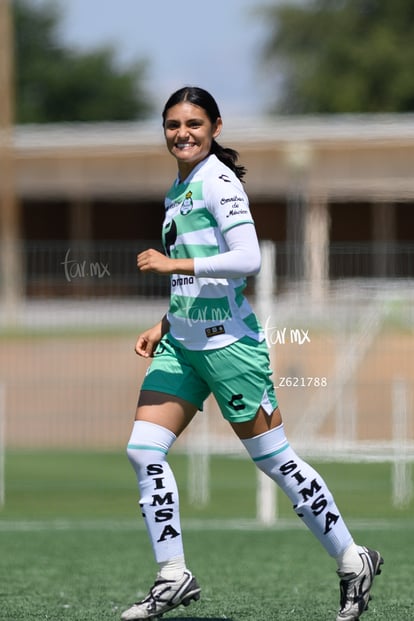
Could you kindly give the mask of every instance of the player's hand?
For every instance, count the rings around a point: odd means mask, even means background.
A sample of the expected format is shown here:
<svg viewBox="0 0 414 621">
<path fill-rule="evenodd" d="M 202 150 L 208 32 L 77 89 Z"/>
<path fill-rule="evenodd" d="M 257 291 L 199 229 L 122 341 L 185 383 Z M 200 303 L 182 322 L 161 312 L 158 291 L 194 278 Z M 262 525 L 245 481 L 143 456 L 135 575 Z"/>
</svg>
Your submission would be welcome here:
<svg viewBox="0 0 414 621">
<path fill-rule="evenodd" d="M 154 326 L 148 329 L 139 335 L 135 347 L 135 353 L 145 358 L 153 357 L 155 350 L 163 335 L 163 326 L 161 321 Z"/>
<path fill-rule="evenodd" d="M 137 266 L 141 272 L 154 272 L 162 274 L 169 274 L 173 273 L 173 261 L 171 259 L 155 249 L 147 249 L 137 255 Z"/>
</svg>

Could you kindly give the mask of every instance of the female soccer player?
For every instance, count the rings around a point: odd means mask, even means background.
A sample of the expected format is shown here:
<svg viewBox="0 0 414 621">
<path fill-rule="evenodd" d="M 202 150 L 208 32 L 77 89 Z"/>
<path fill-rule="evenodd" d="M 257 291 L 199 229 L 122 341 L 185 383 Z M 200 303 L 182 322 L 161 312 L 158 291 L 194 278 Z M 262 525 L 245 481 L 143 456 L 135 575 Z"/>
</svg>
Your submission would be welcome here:
<svg viewBox="0 0 414 621">
<path fill-rule="evenodd" d="M 141 388 L 134 425 L 126 453 L 137 475 L 141 507 L 158 567 L 156 579 L 147 596 L 122 613 L 123 621 L 154 618 L 182 604 L 186 605 L 200 597 L 200 587 L 186 564 L 183 548 L 177 486 L 167 459 L 169 449 L 193 418 L 209 394 L 213 393 L 222 412 L 257 466 L 279 485 L 291 500 L 295 511 L 336 562 L 340 583 L 340 608 L 336 621 L 356 621 L 367 608 L 374 576 L 379 573 L 383 560 L 379 552 L 356 545 L 325 482 L 317 472 L 297 455 L 287 441 L 273 385 L 268 351 L 261 326 L 243 293 L 246 276 L 258 274 L 261 259 L 259 245 L 247 197 L 241 181 L 246 171 L 237 163 L 238 155 L 234 150 L 220 146 L 217 140 L 222 128 L 222 119 L 214 98 L 205 90 L 195 87 L 185 87 L 171 95 L 163 110 L 163 126 L 167 148 L 178 164 L 178 176 L 166 196 L 162 235 L 165 254 L 149 248 L 137 256 L 137 267 L 143 271 L 171 275 L 171 294 L 168 312 L 159 322 L 139 336 L 135 348 L 137 355 L 153 358 Z"/>
</svg>

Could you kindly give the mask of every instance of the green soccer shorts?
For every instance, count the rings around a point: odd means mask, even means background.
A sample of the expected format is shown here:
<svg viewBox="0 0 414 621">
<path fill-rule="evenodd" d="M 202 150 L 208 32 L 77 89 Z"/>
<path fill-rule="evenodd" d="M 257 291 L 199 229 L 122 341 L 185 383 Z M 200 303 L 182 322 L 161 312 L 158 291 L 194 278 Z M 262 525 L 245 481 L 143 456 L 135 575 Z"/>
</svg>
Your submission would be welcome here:
<svg viewBox="0 0 414 621">
<path fill-rule="evenodd" d="M 186 349 L 177 344 L 170 335 L 165 335 L 158 346 L 153 359 L 142 384 L 142 390 L 153 391 L 174 395 L 195 405 L 201 411 L 205 400 L 212 392 L 225 419 L 233 423 L 243 422 L 253 420 L 261 404 L 269 414 L 277 407 L 277 401 L 271 377 L 272 373 L 267 345 L 265 341 L 259 343 L 249 337 L 245 337 L 235 343 L 219 349 L 196 351 Z"/>
</svg>

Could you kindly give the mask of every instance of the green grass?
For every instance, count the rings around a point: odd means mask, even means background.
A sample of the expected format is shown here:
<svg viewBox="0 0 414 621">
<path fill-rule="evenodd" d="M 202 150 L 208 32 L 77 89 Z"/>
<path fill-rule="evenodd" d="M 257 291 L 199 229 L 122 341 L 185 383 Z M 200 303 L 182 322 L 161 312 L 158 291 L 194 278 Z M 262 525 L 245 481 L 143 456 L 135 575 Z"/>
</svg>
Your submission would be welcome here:
<svg viewBox="0 0 414 621">
<path fill-rule="evenodd" d="M 0 521 L 10 519 L 61 519 L 108 518 L 115 519 L 134 518 L 137 514 L 137 498 L 135 476 L 122 448 L 118 452 L 22 451 L 8 452 L 6 458 L 6 505 L 0 513 Z M 185 456 L 172 452 L 170 459 L 179 486 L 182 515 L 188 518 L 219 519 L 254 519 L 256 511 L 256 467 L 247 459 L 232 457 L 213 457 L 210 462 L 211 500 L 205 507 L 196 507 L 189 502 L 187 483 L 189 464 Z M 324 463 L 315 465 L 334 493 L 336 501 L 345 517 L 355 519 L 411 519 L 414 514 L 414 499 L 403 510 L 392 507 L 391 476 L 391 464 L 336 464 Z M 278 504 L 280 517 L 296 520 L 287 497 L 278 492 Z"/>
<path fill-rule="evenodd" d="M 6 461 L 6 505 L 0 513 L 0 621 L 108 621 L 119 619 L 121 610 L 146 593 L 156 571 L 150 546 L 138 511 L 134 473 L 121 449 L 118 453 L 48 452 L 9 452 Z M 170 458 L 180 486 L 185 549 L 188 565 L 197 576 L 202 588 L 202 599 L 188 608 L 180 608 L 163 617 L 170 620 L 217 621 L 222 618 L 234 621 L 327 621 L 335 619 L 339 594 L 334 563 L 293 514 L 288 502 L 278 495 L 282 526 L 263 528 L 255 524 L 255 469 L 249 461 L 235 458 L 213 458 L 211 465 L 212 494 L 209 504 L 202 508 L 190 505 L 187 492 L 187 459 L 174 453 Z M 414 542 L 413 503 L 404 510 L 396 510 L 391 503 L 391 466 L 321 464 L 318 468 L 331 487 L 357 541 L 380 549 L 385 559 L 384 572 L 377 580 L 373 592 L 374 598 L 363 621 L 408 621 L 414 618 L 411 577 Z"/>
<path fill-rule="evenodd" d="M 120 611 L 142 596 L 153 581 L 155 569 L 146 536 L 142 530 L 108 529 L 96 527 L 89 529 L 0 532 L 0 619 L 7 621 L 99 621 L 119 619 Z M 187 609 L 181 608 L 166 615 L 165 619 L 217 620 L 228 619 L 235 621 L 334 620 L 338 602 L 338 589 L 333 563 L 308 533 L 302 530 L 232 531 L 201 528 L 196 530 L 189 529 L 185 535 L 187 562 L 201 583 L 202 599 Z M 414 544 L 414 534 L 412 530 L 357 532 L 358 539 L 381 549 L 386 561 L 383 573 L 376 581 L 367 621 L 408 621 L 414 618 L 411 577 L 412 564 L 410 551 Z"/>
</svg>

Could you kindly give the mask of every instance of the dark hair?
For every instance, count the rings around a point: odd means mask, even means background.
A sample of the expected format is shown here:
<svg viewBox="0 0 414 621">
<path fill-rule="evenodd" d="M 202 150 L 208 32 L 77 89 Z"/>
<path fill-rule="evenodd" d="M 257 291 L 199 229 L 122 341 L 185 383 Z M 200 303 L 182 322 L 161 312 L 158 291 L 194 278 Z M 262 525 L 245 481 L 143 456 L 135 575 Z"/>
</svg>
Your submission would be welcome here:
<svg viewBox="0 0 414 621">
<path fill-rule="evenodd" d="M 217 103 L 210 93 L 202 88 L 190 86 L 186 86 L 178 90 L 171 95 L 165 105 L 162 115 L 164 126 L 167 112 L 172 107 L 179 103 L 186 101 L 201 108 L 205 111 L 213 125 L 221 115 Z M 211 147 L 210 154 L 216 155 L 218 159 L 232 170 L 241 181 L 246 173 L 246 169 L 243 165 L 238 165 L 237 162 L 239 155 L 234 149 L 222 147 L 214 138 Z"/>
</svg>

